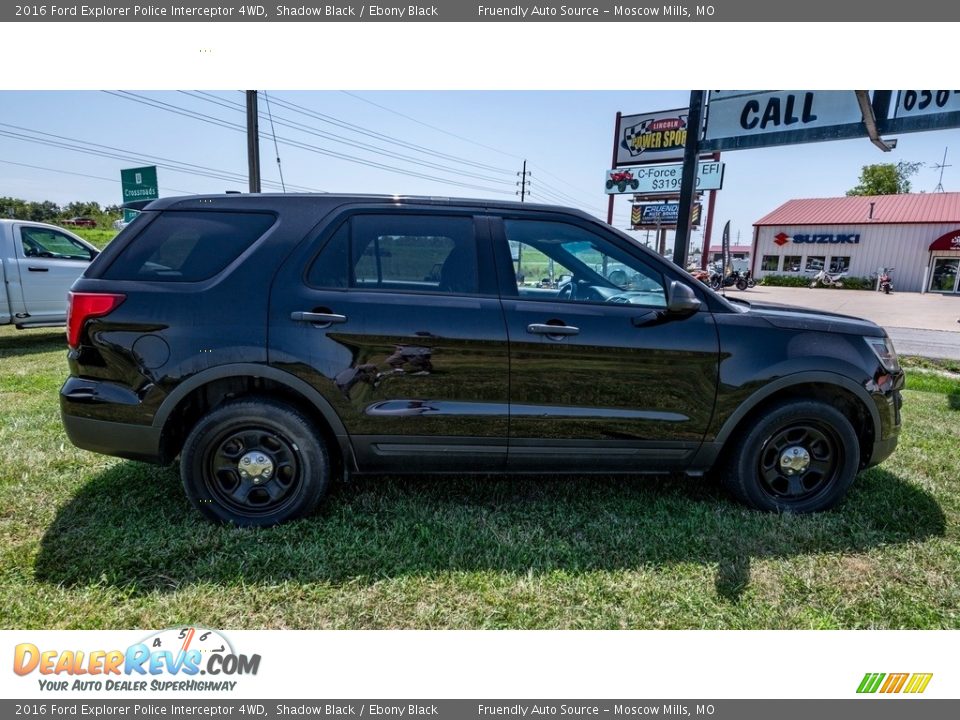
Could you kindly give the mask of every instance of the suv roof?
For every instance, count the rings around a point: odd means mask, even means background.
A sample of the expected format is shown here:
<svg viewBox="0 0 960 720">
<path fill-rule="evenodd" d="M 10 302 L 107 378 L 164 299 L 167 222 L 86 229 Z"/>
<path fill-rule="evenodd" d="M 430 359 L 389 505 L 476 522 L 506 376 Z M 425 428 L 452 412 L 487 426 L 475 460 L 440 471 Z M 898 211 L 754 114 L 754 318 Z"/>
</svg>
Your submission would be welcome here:
<svg viewBox="0 0 960 720">
<path fill-rule="evenodd" d="M 429 196 L 356 194 L 310 193 L 229 193 L 218 194 L 167 197 L 155 200 L 126 203 L 124 207 L 143 210 L 195 209 L 199 207 L 236 208 L 267 207 L 282 203 L 310 205 L 337 205 L 351 203 L 410 203 L 426 205 L 469 207 L 520 210 L 539 210 L 560 211 L 595 221 L 599 218 L 568 206 L 485 199 Z"/>
</svg>

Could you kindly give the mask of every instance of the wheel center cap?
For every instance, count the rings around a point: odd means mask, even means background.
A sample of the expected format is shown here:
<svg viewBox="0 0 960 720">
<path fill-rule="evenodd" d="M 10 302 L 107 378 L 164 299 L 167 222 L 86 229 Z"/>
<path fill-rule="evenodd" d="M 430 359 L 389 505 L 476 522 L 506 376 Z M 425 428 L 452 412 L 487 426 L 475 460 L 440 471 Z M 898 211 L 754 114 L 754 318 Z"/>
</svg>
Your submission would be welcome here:
<svg viewBox="0 0 960 720">
<path fill-rule="evenodd" d="M 804 472 L 810 464 L 810 454 L 806 449 L 800 446 L 789 446 L 782 453 L 779 460 L 780 466 L 786 474 L 791 475 Z"/>
<path fill-rule="evenodd" d="M 272 476 L 274 469 L 274 464 L 270 457 L 262 451 L 255 450 L 246 453 L 240 459 L 238 465 L 238 469 L 240 476 L 244 479 L 251 479 L 255 484 L 259 484 L 268 480 Z"/>
</svg>

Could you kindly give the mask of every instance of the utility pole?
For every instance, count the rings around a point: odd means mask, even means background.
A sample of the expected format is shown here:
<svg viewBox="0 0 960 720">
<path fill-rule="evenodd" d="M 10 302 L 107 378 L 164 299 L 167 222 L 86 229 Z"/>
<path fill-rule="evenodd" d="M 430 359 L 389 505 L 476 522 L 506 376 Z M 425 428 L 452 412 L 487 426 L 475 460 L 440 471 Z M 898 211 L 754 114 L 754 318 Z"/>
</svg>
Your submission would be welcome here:
<svg viewBox="0 0 960 720">
<path fill-rule="evenodd" d="M 530 183 L 529 177 L 531 173 L 527 171 L 527 161 L 524 159 L 522 171 L 516 174 L 521 178 L 516 184 L 521 188 L 515 193 L 520 195 L 520 202 L 523 203 L 527 194 Z"/>
<path fill-rule="evenodd" d="M 257 90 L 247 90 L 246 94 L 247 141 L 249 192 L 254 193 L 261 193 L 260 159 L 259 142 Z"/>
<path fill-rule="evenodd" d="M 683 164 L 673 262 L 681 267 L 685 267 L 690 235 L 691 220 L 699 155 L 699 137 L 701 129 L 704 105 L 705 90 L 693 90 L 690 94 L 690 98 L 686 140 L 684 151 Z"/>
</svg>

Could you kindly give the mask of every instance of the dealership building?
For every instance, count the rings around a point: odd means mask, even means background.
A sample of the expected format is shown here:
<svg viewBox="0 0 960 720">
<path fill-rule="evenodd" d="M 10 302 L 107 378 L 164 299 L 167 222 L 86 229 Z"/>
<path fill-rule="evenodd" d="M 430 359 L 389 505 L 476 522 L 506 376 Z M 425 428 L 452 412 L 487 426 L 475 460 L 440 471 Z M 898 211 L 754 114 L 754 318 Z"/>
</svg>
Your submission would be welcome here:
<svg viewBox="0 0 960 720">
<path fill-rule="evenodd" d="M 825 267 L 830 272 L 844 272 L 853 277 L 875 277 L 879 267 L 896 268 L 892 273 L 895 290 L 958 295 L 960 288 L 960 193 L 931 193 L 790 200 L 755 223 L 751 268 L 757 278 L 767 275 L 809 275 Z"/>
</svg>

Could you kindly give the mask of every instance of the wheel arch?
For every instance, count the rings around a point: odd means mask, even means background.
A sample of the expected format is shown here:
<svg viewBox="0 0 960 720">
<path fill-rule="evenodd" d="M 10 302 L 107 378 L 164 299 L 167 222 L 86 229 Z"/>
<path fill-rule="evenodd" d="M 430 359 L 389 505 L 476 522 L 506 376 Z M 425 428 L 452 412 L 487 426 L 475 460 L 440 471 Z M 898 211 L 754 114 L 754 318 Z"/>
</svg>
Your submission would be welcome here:
<svg viewBox="0 0 960 720">
<path fill-rule="evenodd" d="M 154 418 L 153 427 L 160 431 L 161 451 L 164 461 L 170 461 L 178 454 L 186 436 L 200 415 L 230 398 L 263 395 L 273 397 L 279 396 L 311 417 L 330 442 L 332 455 L 336 456 L 343 469 L 355 469 L 354 455 L 348 432 L 333 407 L 325 397 L 309 384 L 294 375 L 270 366 L 250 363 L 236 363 L 209 369 L 196 374 L 176 387 L 164 400 Z"/>
<path fill-rule="evenodd" d="M 873 444 L 880 437 L 881 429 L 880 414 L 866 389 L 847 377 L 836 373 L 821 371 L 811 371 L 787 375 L 760 388 L 747 398 L 725 421 L 715 437 L 714 444 L 721 454 L 728 446 L 736 431 L 771 404 L 792 398 L 799 398 L 820 400 L 837 407 L 850 419 L 860 440 L 861 466 L 871 458 Z"/>
</svg>

